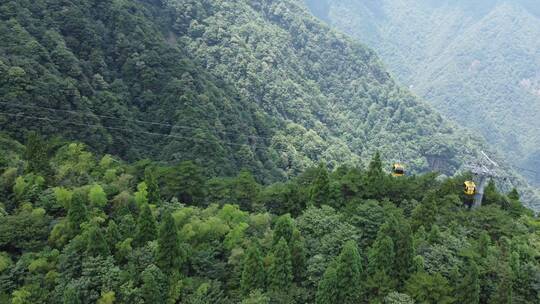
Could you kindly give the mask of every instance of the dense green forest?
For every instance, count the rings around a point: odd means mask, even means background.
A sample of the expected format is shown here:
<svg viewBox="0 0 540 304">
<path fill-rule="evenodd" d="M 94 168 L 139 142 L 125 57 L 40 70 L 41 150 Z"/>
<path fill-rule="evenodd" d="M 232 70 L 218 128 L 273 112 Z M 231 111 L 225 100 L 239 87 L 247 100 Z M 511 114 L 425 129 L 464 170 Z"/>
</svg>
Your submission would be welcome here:
<svg viewBox="0 0 540 304">
<path fill-rule="evenodd" d="M 309 14 L 300 1 L 135 1 L 131 0 L 97 1 L 16 0 L 0 4 L 0 36 L 3 42 L 0 46 L 0 129 L 22 141 L 27 130 L 35 130 L 46 136 L 58 135 L 64 138 L 85 142 L 95 152 L 116 155 L 131 161 L 147 157 L 171 162 L 192 160 L 214 175 L 234 176 L 241 168 L 250 168 L 261 181 L 269 182 L 291 177 L 322 161 L 330 167 L 369 159 L 375 150 L 380 150 L 389 159 L 407 159 L 409 169 L 416 172 L 438 170 L 451 175 L 484 144 L 463 130 L 456 128 L 393 81 L 383 68 L 374 52 L 331 30 Z"/>
<path fill-rule="evenodd" d="M 342 164 L 366 163 L 375 150 L 381 151 L 387 161 L 406 160 L 409 172 L 439 171 L 449 176 L 478 155 L 478 150 L 493 151 L 485 142 L 450 123 L 406 90 L 397 85 L 384 69 L 373 51 L 330 29 L 311 15 L 301 1 L 133 1 L 6 1 L 0 4 L 0 81 L 0 129 L 21 142 L 29 129 L 49 137 L 57 137 L 85 142 L 93 152 L 115 155 L 130 161 L 148 158 L 171 164 L 191 159 L 210 176 L 234 176 L 243 168 L 249 168 L 259 182 L 267 183 L 286 180 L 321 162 L 333 169 Z M 531 206 L 540 206 L 540 199 L 505 165 L 504 175 L 522 189 L 525 202 Z"/>
<path fill-rule="evenodd" d="M 302 0 L 87 0 L 7 0 L 0 2 L 0 303 L 18 304 L 51 303 L 76 304 L 184 303 L 188 304 L 351 303 L 538 303 L 540 299 L 540 221 L 525 205 L 534 207 L 533 192 L 501 160 L 502 188 L 490 181 L 481 208 L 472 210 L 462 188 L 471 175 L 463 172 L 463 165 L 477 157 L 480 150 L 497 155 L 481 138 L 449 122 L 393 80 L 373 51 L 325 25 L 308 12 Z M 407 176 L 393 177 L 388 170 L 394 161 L 406 161 Z"/>
<path fill-rule="evenodd" d="M 517 167 L 532 181 L 540 186 L 540 75 L 539 71 L 540 63 L 540 3 L 535 0 L 453 0 L 305 0 L 314 13 L 330 24 L 374 48 L 400 82 L 432 104 L 447 117 L 478 132 L 491 144 L 499 146 L 503 155 Z"/>
<path fill-rule="evenodd" d="M 323 164 L 310 168 L 289 182 L 261 186 L 246 169 L 234 177 L 207 177 L 195 162 L 185 161 L 171 167 L 148 161 L 126 164 L 109 155 L 100 156 L 90 153 L 83 144 L 47 141 L 30 132 L 24 145 L 1 136 L 0 186 L 0 303 L 11 303 L 293 303 L 537 303 L 540 299 L 540 221 L 521 205 L 518 192 L 500 193 L 492 182 L 487 189 L 482 208 L 472 210 L 468 208 L 462 195 L 462 182 L 468 177 L 440 178 L 435 174 L 391 177 L 377 152 L 366 167 L 342 166 L 330 171 Z"/>
</svg>

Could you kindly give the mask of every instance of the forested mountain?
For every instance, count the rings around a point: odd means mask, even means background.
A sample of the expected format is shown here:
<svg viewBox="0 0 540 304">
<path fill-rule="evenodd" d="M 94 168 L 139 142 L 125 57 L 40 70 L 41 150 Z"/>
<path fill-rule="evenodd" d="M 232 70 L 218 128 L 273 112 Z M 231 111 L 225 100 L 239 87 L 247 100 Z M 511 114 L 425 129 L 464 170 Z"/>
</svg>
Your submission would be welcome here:
<svg viewBox="0 0 540 304">
<path fill-rule="evenodd" d="M 451 124 L 394 81 L 371 50 L 324 25 L 307 11 L 302 0 L 168 0 L 87 0 L 7 0 L 0 3 L 0 303 L 127 304 L 166 304 L 383 303 L 537 303 L 540 299 L 540 223 L 520 196 L 533 197 L 528 189 L 498 189 L 494 181 L 487 186 L 481 208 L 470 209 L 470 197 L 463 193 L 463 182 L 472 178 L 471 174 L 454 172 L 488 146 L 482 140 Z M 399 177 L 387 173 L 392 161 L 406 161 L 408 175 Z M 504 177 L 513 173 L 502 163 Z"/>
<path fill-rule="evenodd" d="M 0 8 L 1 65 L 0 98 L 0 128 L 21 141 L 28 130 L 35 130 L 45 135 L 85 141 L 96 152 L 107 152 L 132 161 L 146 157 L 168 161 L 194 160 L 212 174 L 233 175 L 242 168 L 252 170 L 259 180 L 273 181 L 292 176 L 323 160 L 331 168 L 344 163 L 354 164 L 369 158 L 378 149 L 385 159 L 406 159 L 412 172 L 436 170 L 452 175 L 466 157 L 472 155 L 482 143 L 454 127 L 392 80 L 372 51 L 329 29 L 307 12 L 301 1 L 65 1 L 40 0 L 36 1 L 4 1 Z"/>
<path fill-rule="evenodd" d="M 313 303 L 324 304 L 347 303 L 537 303 L 540 299 L 540 221 L 521 205 L 518 192 L 500 193 L 492 182 L 487 188 L 482 207 L 472 210 L 467 208 L 461 184 L 471 176 L 442 179 L 433 173 L 417 176 L 394 177 L 382 171 L 385 165 L 376 153 L 367 167 L 342 166 L 332 171 L 321 164 L 286 182 L 263 186 L 246 170 L 233 177 L 204 177 L 202 168 L 187 160 L 173 167 L 146 162 L 128 165 L 109 155 L 93 155 L 80 143 L 57 144 L 30 133 L 24 145 L 0 135 L 0 303 L 160 304 L 165 303 L 206 304 L 223 303 Z"/>
<path fill-rule="evenodd" d="M 523 168 L 522 173 L 540 185 L 540 83 L 540 2 L 533 0 L 493 0 L 471 1 L 420 0 L 306 0 L 313 12 L 323 20 L 374 48 L 402 84 L 408 86 L 417 94 L 430 102 L 447 117 L 480 133 L 490 144 L 499 146 L 505 155 L 515 166 Z"/>
</svg>

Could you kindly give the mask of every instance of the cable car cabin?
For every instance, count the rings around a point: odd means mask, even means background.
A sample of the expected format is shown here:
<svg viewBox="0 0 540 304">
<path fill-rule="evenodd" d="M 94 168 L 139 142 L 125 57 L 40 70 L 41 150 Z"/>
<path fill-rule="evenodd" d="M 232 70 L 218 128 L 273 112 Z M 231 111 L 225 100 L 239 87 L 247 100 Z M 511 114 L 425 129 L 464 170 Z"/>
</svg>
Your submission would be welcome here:
<svg viewBox="0 0 540 304">
<path fill-rule="evenodd" d="M 464 184 L 464 193 L 469 196 L 471 196 L 475 194 L 476 192 L 476 184 L 472 181 L 466 181 Z"/>
<path fill-rule="evenodd" d="M 400 177 L 405 175 L 405 171 L 404 166 L 398 163 L 395 163 L 392 167 L 392 175 L 396 177 Z"/>
</svg>

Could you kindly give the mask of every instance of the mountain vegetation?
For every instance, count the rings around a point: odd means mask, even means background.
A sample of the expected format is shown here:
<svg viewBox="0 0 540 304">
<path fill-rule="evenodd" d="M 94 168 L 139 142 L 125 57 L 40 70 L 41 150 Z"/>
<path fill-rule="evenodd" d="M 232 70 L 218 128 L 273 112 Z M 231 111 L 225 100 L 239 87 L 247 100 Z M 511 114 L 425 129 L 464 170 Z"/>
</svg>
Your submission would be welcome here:
<svg viewBox="0 0 540 304">
<path fill-rule="evenodd" d="M 44 135 L 83 141 L 95 152 L 116 155 L 131 161 L 148 158 L 172 162 L 192 160 L 211 175 L 233 176 L 243 168 L 250 169 L 260 181 L 271 182 L 291 177 L 323 161 L 332 169 L 339 164 L 354 164 L 370 158 L 377 149 L 387 160 L 407 159 L 409 168 L 415 172 L 436 170 L 453 175 L 465 158 L 472 156 L 483 143 L 452 125 L 393 81 L 372 51 L 327 28 L 309 14 L 300 1 L 127 1 L 5 1 L 0 6 L 0 36 L 4 42 L 0 46 L 0 128 L 18 140 L 24 140 L 27 131 L 34 130 Z"/>
<path fill-rule="evenodd" d="M 455 172 L 487 146 L 481 139 L 450 123 L 393 80 L 373 51 L 328 27 L 309 14 L 301 0 L 209 1 L 197 0 L 5 0 L 0 6 L 0 303 L 129 304 L 158 303 L 217 304 L 240 303 L 537 303 L 540 299 L 540 221 L 525 207 L 528 188 L 499 188 L 493 180 L 486 189 L 482 208 L 472 209 L 461 187 L 472 175 Z M 407 160 L 407 176 L 395 177 L 387 173 L 392 161 Z"/>
<path fill-rule="evenodd" d="M 477 132 L 493 145 L 499 146 L 503 155 L 531 181 L 540 186 L 540 71 L 540 46 L 538 38 L 540 34 L 540 5 L 535 0 L 484 0 L 480 1 L 414 0 L 305 0 L 312 12 L 338 29 L 347 33 L 376 50 L 400 82 L 432 104 L 447 117 Z"/>
<path fill-rule="evenodd" d="M 0 166 L 0 303 L 11 303 L 358 303 L 537 303 L 540 299 L 540 221 L 520 203 L 518 192 L 500 193 L 493 184 L 487 189 L 483 206 L 472 211 L 468 207 L 460 185 L 468 176 L 440 179 L 433 173 L 397 178 L 383 172 L 383 164 L 377 153 L 366 168 L 345 166 L 330 171 L 324 166 L 313 167 L 287 182 L 262 185 L 246 170 L 233 177 L 208 177 L 201 174 L 202 168 L 189 161 L 173 167 L 145 161 L 127 164 L 109 155 L 94 155 L 81 143 L 56 144 L 32 135 L 24 145 L 3 136 L 2 155 L 9 155 Z M 44 144 L 50 154 L 41 154 Z"/>
</svg>

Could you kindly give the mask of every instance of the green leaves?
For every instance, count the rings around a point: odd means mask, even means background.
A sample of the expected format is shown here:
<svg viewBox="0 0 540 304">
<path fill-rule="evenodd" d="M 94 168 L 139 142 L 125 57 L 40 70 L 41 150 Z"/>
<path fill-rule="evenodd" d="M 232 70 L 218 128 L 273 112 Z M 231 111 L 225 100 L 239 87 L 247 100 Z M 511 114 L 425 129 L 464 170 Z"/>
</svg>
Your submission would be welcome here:
<svg viewBox="0 0 540 304">
<path fill-rule="evenodd" d="M 88 194 L 88 198 L 91 204 L 99 208 L 104 208 L 107 203 L 107 198 L 106 194 L 101 186 L 97 184 L 94 184 L 90 189 Z"/>
<path fill-rule="evenodd" d="M 261 253 L 257 245 L 254 244 L 248 248 L 244 258 L 243 267 L 240 285 L 243 293 L 246 296 L 258 289 L 261 290 L 265 290 L 266 284 L 266 271 L 264 267 L 263 260 Z"/>
<path fill-rule="evenodd" d="M 329 304 L 336 303 L 338 297 L 337 292 L 338 294 L 337 275 L 335 265 L 330 265 L 326 270 L 323 277 L 318 286 L 316 297 L 316 304 Z"/>
<path fill-rule="evenodd" d="M 115 198 L 108 204 L 107 191 L 111 189 L 102 174 L 92 175 L 97 180 L 72 190 L 57 187 L 53 190 L 36 188 L 35 196 L 54 195 L 59 203 L 66 206 L 67 211 L 42 208 L 27 202 L 9 206 L 18 206 L 7 210 L 0 224 L 0 277 L 0 287 L 10 291 L 11 300 L 42 302 L 49 297 L 61 302 L 65 299 L 76 303 L 158 301 L 164 300 L 200 303 L 227 301 L 253 303 L 281 302 L 292 303 L 356 303 L 360 302 L 393 303 L 476 303 L 484 301 L 504 302 L 510 299 L 534 299 L 537 295 L 534 275 L 539 267 L 535 257 L 537 224 L 527 213 L 517 210 L 505 210 L 493 203 L 471 212 L 448 199 L 462 189 L 450 187 L 459 177 L 440 184 L 431 175 L 399 180 L 389 178 L 380 195 L 384 196 L 398 183 L 413 194 L 416 187 L 431 189 L 413 195 L 423 201 L 410 216 L 406 215 L 412 204 L 363 199 L 365 191 L 349 191 L 352 182 L 364 186 L 370 172 L 356 171 L 345 190 L 335 194 L 345 205 L 309 207 L 309 186 L 319 177 L 319 167 L 296 179 L 280 185 L 287 188 L 284 198 L 300 202 L 298 217 L 242 210 L 238 204 L 213 204 L 214 199 L 221 203 L 227 195 L 248 208 L 265 209 L 267 203 L 273 206 L 277 200 L 258 198 L 261 189 L 273 187 L 260 185 L 246 172 L 225 181 L 225 196 L 202 193 L 201 199 L 211 204 L 207 207 L 182 205 L 175 200 L 160 199 L 159 205 L 151 206 L 144 200 L 138 205 L 131 193 L 145 191 L 129 177 L 111 179 L 111 183 L 123 183 L 125 199 Z M 343 167 L 326 175 L 330 184 L 339 185 L 351 170 Z M 142 171 L 119 163 L 117 172 L 130 172 L 141 177 Z M 413 234 L 410 224 L 422 224 Z M 19 284 L 36 280 L 44 284 Z M 51 252 L 47 245 L 53 245 L 59 252 Z M 32 183 L 30 176 L 25 176 L 22 181 Z M 15 195 L 2 198 L 11 202 Z M 431 224 L 429 232 L 423 226 Z"/>
<path fill-rule="evenodd" d="M 137 224 L 137 229 L 135 237 L 135 241 L 139 246 L 143 246 L 149 241 L 155 240 L 157 233 L 156 223 L 149 205 L 145 203 L 142 207 Z"/>
<path fill-rule="evenodd" d="M 86 199 L 83 193 L 79 191 L 74 193 L 71 203 L 68 210 L 68 218 L 70 225 L 71 230 L 75 233 L 78 233 L 81 224 L 87 220 L 87 216 Z"/>
<path fill-rule="evenodd" d="M 422 303 L 427 303 L 436 304 L 440 303 L 445 304 L 453 303 L 454 299 L 452 296 L 452 291 L 447 280 L 442 275 L 438 274 L 430 275 L 424 272 L 419 272 L 412 275 L 411 278 L 407 281 L 405 289 L 408 295 L 410 295 L 416 301 Z"/>
<path fill-rule="evenodd" d="M 87 238 L 86 243 L 87 241 L 87 246 L 86 253 L 90 256 L 97 256 L 106 257 L 110 255 L 109 247 L 106 241 L 100 228 L 94 226 L 89 229 Z"/>
<path fill-rule="evenodd" d="M 171 274 L 179 273 L 186 258 L 186 253 L 181 245 L 178 235 L 178 232 L 173 218 L 171 213 L 165 214 L 159 229 L 158 239 L 157 260 L 158 265 L 164 273 Z"/>
<path fill-rule="evenodd" d="M 344 246 L 340 254 L 337 259 L 336 266 L 336 283 L 337 293 L 336 302 L 349 304 L 358 303 L 363 295 L 364 289 L 364 282 L 365 276 L 360 255 L 358 251 L 357 245 L 354 241 L 349 241 Z"/>
<path fill-rule="evenodd" d="M 293 278 L 292 262 L 291 259 L 290 250 L 285 239 L 281 238 L 273 247 L 271 264 L 269 268 L 268 275 L 268 283 L 269 289 L 273 291 L 277 291 L 287 293 L 292 284 Z"/>
<path fill-rule="evenodd" d="M 318 168 L 316 177 L 311 187 L 310 192 L 310 203 L 315 206 L 319 207 L 323 204 L 329 204 L 330 192 L 329 180 L 328 173 L 326 167 L 321 163 Z"/>
<path fill-rule="evenodd" d="M 146 303 L 158 303 L 163 302 L 166 298 L 167 292 L 166 277 L 162 271 L 157 267 L 151 263 L 141 274 L 141 278 L 142 284 L 141 291 L 141 295 L 145 302 Z"/>
</svg>

